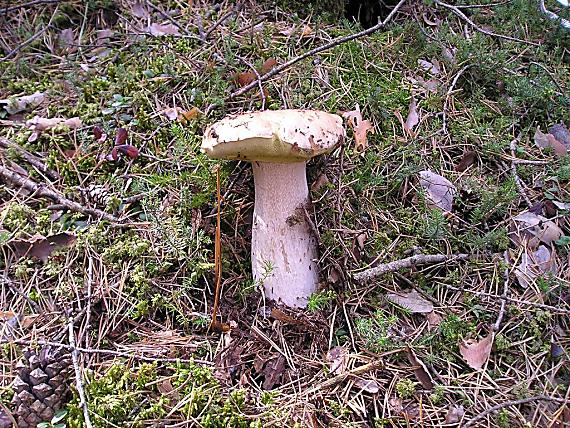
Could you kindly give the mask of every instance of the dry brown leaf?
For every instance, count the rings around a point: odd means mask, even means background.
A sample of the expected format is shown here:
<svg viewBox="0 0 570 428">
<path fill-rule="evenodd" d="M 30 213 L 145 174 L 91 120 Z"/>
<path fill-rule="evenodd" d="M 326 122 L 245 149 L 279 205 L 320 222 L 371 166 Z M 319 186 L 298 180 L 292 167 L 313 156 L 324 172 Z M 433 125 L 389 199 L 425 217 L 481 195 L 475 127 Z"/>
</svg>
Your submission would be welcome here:
<svg viewBox="0 0 570 428">
<path fill-rule="evenodd" d="M 197 107 L 194 107 L 187 111 L 181 111 L 179 115 L 178 116 L 178 121 L 184 124 L 188 121 L 192 121 L 197 119 L 202 113 Z"/>
<path fill-rule="evenodd" d="M 171 35 L 178 36 L 180 35 L 179 28 L 173 24 L 169 23 L 167 24 L 163 24 L 153 23 L 147 28 L 147 32 L 153 36 L 157 37 Z"/>
<path fill-rule="evenodd" d="M 477 159 L 477 153 L 474 151 L 466 151 L 463 155 L 460 161 L 456 166 L 454 170 L 458 172 L 463 172 L 468 169 L 471 165 L 475 163 Z"/>
<path fill-rule="evenodd" d="M 133 2 L 131 6 L 131 10 L 133 15 L 138 18 L 145 19 L 146 19 L 150 18 L 150 14 L 144 2 Z"/>
<path fill-rule="evenodd" d="M 393 303 L 403 307 L 409 310 L 413 313 L 429 313 L 433 311 L 433 304 L 423 298 L 414 290 L 408 293 L 389 293 L 385 296 L 387 300 Z"/>
<path fill-rule="evenodd" d="M 438 61 L 434 59 L 434 60 L 430 61 L 422 59 L 418 59 L 418 65 L 423 69 L 427 71 L 431 74 L 435 76 L 439 75 L 441 72 L 441 67 Z"/>
<path fill-rule="evenodd" d="M 367 143 L 367 133 L 370 132 L 374 133 L 374 128 L 370 120 L 363 120 L 358 103 L 355 107 L 355 110 L 346 112 L 345 111 L 342 115 L 347 121 L 349 125 L 353 130 L 355 141 L 355 148 L 357 152 L 362 152 L 366 149 Z"/>
<path fill-rule="evenodd" d="M 494 340 L 494 334 L 492 331 L 489 335 L 479 341 L 472 339 L 462 341 L 459 345 L 459 349 L 460 353 L 468 365 L 475 370 L 480 370 L 485 365 L 489 358 Z"/>
<path fill-rule="evenodd" d="M 413 136 L 413 130 L 415 126 L 419 123 L 419 116 L 417 110 L 417 106 L 416 101 L 414 97 L 412 97 L 409 107 L 409 113 L 405 122 L 404 127 L 409 134 Z"/>
<path fill-rule="evenodd" d="M 301 37 L 307 37 L 313 34 L 313 30 L 311 27 L 307 25 L 303 25 L 302 29 L 296 26 L 291 27 L 282 29 L 279 33 L 286 36 L 298 35 Z"/>
<path fill-rule="evenodd" d="M 446 424 L 456 424 L 460 422 L 464 416 L 465 412 L 464 407 L 461 405 L 450 405 L 448 412 L 446 416 Z"/>
<path fill-rule="evenodd" d="M 76 238 L 75 236 L 64 232 L 51 236 L 45 237 L 38 235 L 29 240 L 13 240 L 8 244 L 12 249 L 17 258 L 26 257 L 35 258 L 45 262 L 54 250 L 65 247 L 69 247 L 75 242 Z"/>
<path fill-rule="evenodd" d="M 75 35 L 72 29 L 65 29 L 60 32 L 58 39 L 59 48 L 63 50 L 68 53 L 70 53 L 76 50 L 76 46 Z"/>
<path fill-rule="evenodd" d="M 277 357 L 267 362 L 263 370 L 263 374 L 265 375 L 265 379 L 263 383 L 263 388 L 266 390 L 271 390 L 280 380 L 285 370 L 285 358 L 280 353 Z"/>
<path fill-rule="evenodd" d="M 536 251 L 525 248 L 519 259 L 519 263 L 516 267 L 514 272 L 520 285 L 526 288 L 538 277 L 544 274 L 551 272 L 555 274 L 557 273 L 557 267 L 554 248 L 552 250 L 541 244 Z"/>
<path fill-rule="evenodd" d="M 247 72 L 244 72 L 238 73 L 234 76 L 234 80 L 239 87 L 243 87 L 256 80 L 256 74 L 251 71 Z"/>
<path fill-rule="evenodd" d="M 338 375 L 343 373 L 346 371 L 348 360 L 348 350 L 344 347 L 338 346 L 329 350 L 326 356 L 327 361 L 330 363 L 330 373 L 334 375 Z"/>
<path fill-rule="evenodd" d="M 552 148 L 557 156 L 561 157 L 566 155 L 568 150 L 566 146 L 555 138 L 552 134 L 548 133 L 547 134 L 543 133 L 537 128 L 534 135 L 534 141 L 537 146 L 541 148 Z"/>
<path fill-rule="evenodd" d="M 265 61 L 264 62 L 261 67 L 260 74 L 264 74 L 268 72 L 277 66 L 278 63 L 277 63 L 276 59 L 272 58 L 270 58 Z"/>
<path fill-rule="evenodd" d="M 414 373 L 416 377 L 424 389 L 430 390 L 434 388 L 434 383 L 432 378 L 424 363 L 419 359 L 415 353 L 412 348 L 407 348 L 407 355 L 408 359 L 413 366 Z"/>
<path fill-rule="evenodd" d="M 170 107 L 172 108 L 168 108 L 162 111 L 163 114 L 171 121 L 177 120 L 179 113 L 182 110 L 178 107 Z"/>
<path fill-rule="evenodd" d="M 428 170 L 419 172 L 420 179 L 419 180 L 420 185 L 427 191 L 428 198 L 432 205 L 448 212 L 452 211 L 453 199 L 456 193 L 456 188 L 451 182 L 443 177 Z"/>
<path fill-rule="evenodd" d="M 525 244 L 532 249 L 536 249 L 541 242 L 549 245 L 563 236 L 563 232 L 557 224 L 547 218 L 529 211 L 526 211 L 512 218 L 512 222 L 510 223 L 508 236 L 513 243 L 518 246 Z"/>
<path fill-rule="evenodd" d="M 3 108 L 10 114 L 15 114 L 23 111 L 30 110 L 40 105 L 45 99 L 45 94 L 41 92 L 36 92 L 32 94 L 25 96 L 6 98 L 8 99 L 0 99 L 0 104 L 4 104 Z"/>
<path fill-rule="evenodd" d="M 330 181 L 325 173 L 321 173 L 317 178 L 311 185 L 311 191 L 315 192 L 319 190 L 324 186 L 325 186 L 330 183 Z"/>
<path fill-rule="evenodd" d="M 440 315 L 433 311 L 427 314 L 426 315 L 426 319 L 428 323 L 428 330 L 432 330 L 438 327 L 440 323 L 441 323 L 443 319 Z"/>
<path fill-rule="evenodd" d="M 33 131 L 28 140 L 30 142 L 36 141 L 40 134 L 44 131 L 49 130 L 60 127 L 64 129 L 77 129 L 82 126 L 82 122 L 78 117 L 74 117 L 69 119 L 61 118 L 42 118 L 36 115 L 34 118 L 27 121 L 26 126 Z"/>
<path fill-rule="evenodd" d="M 365 379 L 357 378 L 355 381 L 355 385 L 356 385 L 360 388 L 366 392 L 373 394 L 378 393 L 380 389 L 380 387 L 377 381 L 370 379 Z"/>
<path fill-rule="evenodd" d="M 554 124 L 549 130 L 549 133 L 559 142 L 564 145 L 567 150 L 570 150 L 570 132 L 567 128 L 564 123 Z"/>
</svg>

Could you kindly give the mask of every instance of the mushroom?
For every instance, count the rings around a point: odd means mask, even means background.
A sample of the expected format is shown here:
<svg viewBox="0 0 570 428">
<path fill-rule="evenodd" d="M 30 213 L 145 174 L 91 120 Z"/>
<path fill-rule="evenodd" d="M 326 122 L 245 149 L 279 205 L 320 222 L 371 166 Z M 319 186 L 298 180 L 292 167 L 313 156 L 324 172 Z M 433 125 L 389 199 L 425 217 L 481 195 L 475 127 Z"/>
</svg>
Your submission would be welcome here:
<svg viewBox="0 0 570 428">
<path fill-rule="evenodd" d="M 303 110 L 279 110 L 248 113 L 226 117 L 206 129 L 201 148 L 210 158 L 250 161 L 253 168 L 255 192 L 255 201 L 253 217 L 251 253 L 253 280 L 263 284 L 266 297 L 293 307 L 306 307 L 309 296 L 318 289 L 317 244 L 308 214 L 310 203 L 306 174 L 306 161 L 315 156 L 330 152 L 343 141 L 346 134 L 340 116 L 319 111 Z"/>
</svg>

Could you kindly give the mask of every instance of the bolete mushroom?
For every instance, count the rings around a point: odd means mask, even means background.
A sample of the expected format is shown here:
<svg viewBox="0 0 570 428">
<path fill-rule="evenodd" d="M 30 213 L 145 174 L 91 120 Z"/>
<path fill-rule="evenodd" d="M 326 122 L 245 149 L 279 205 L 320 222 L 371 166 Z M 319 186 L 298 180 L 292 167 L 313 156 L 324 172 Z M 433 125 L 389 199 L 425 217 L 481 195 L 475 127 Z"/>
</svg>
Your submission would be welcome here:
<svg viewBox="0 0 570 428">
<path fill-rule="evenodd" d="M 250 161 L 253 167 L 255 191 L 251 251 L 253 280 L 263 283 L 266 297 L 292 307 L 305 307 L 309 297 L 318 287 L 317 244 L 308 214 L 310 203 L 306 175 L 306 161 L 315 156 L 330 152 L 342 142 L 346 134 L 340 116 L 319 111 L 303 110 L 276 110 L 241 114 L 227 117 L 207 128 L 201 148 L 210 158 Z"/>
</svg>

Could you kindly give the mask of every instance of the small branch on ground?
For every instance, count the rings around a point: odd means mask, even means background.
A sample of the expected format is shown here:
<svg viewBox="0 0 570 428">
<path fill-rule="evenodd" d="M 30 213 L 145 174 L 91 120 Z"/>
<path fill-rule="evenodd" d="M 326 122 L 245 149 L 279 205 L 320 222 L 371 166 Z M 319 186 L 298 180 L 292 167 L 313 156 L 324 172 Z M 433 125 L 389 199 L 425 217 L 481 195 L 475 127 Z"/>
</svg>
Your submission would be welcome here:
<svg viewBox="0 0 570 428">
<path fill-rule="evenodd" d="M 519 177 L 517 172 L 516 153 L 518 137 L 510 142 L 510 150 L 512 159 L 510 168 L 516 184 L 518 190 L 520 194 L 523 198 L 529 208 L 532 206 L 532 202 L 526 193 L 524 183 L 520 177 Z"/>
<path fill-rule="evenodd" d="M 84 415 L 84 421 L 87 428 L 92 428 L 93 426 L 90 419 L 88 406 L 87 405 L 83 384 L 81 372 L 79 365 L 79 352 L 75 346 L 74 327 L 74 320 L 71 316 L 68 323 L 69 336 L 69 340 L 71 351 L 72 361 L 75 373 L 76 385 L 77 391 L 80 399 L 79 406 L 82 410 Z"/>
<path fill-rule="evenodd" d="M 501 298 L 501 304 L 498 316 L 494 325 L 493 326 L 493 331 L 498 332 L 506 311 L 506 299 L 508 294 L 509 280 L 509 269 L 510 268 L 506 267 L 503 274 L 504 282 L 504 287 L 503 292 Z"/>
<path fill-rule="evenodd" d="M 509 401 L 498 404 L 487 409 L 469 420 L 462 425 L 462 428 L 468 428 L 475 425 L 478 421 L 483 419 L 489 415 L 494 413 L 504 408 L 528 403 L 536 401 L 551 401 L 564 404 L 567 404 L 567 400 L 561 398 L 557 398 L 544 395 L 538 395 L 522 399 Z"/>
<path fill-rule="evenodd" d="M 43 185 L 39 184 L 28 178 L 20 175 L 6 167 L 0 165 L 0 179 L 2 179 L 14 188 L 23 188 L 34 193 L 34 195 L 52 200 L 58 204 L 63 206 L 73 212 L 78 212 L 115 223 L 121 223 L 120 219 L 112 215 L 98 209 L 85 207 L 78 203 L 68 199 L 54 190 L 49 189 Z"/>
<path fill-rule="evenodd" d="M 369 281 L 387 273 L 394 272 L 401 269 L 410 268 L 415 266 L 435 264 L 445 262 L 465 260 L 475 257 L 473 255 L 469 254 L 443 255 L 431 255 L 419 254 L 407 258 L 394 261 L 377 266 L 355 274 L 353 277 L 356 281 L 361 282 Z"/>
<path fill-rule="evenodd" d="M 34 167 L 40 172 L 46 175 L 50 179 L 56 181 L 62 178 L 58 173 L 48 168 L 41 158 L 29 152 L 15 143 L 5 138 L 0 137 L 0 147 L 7 149 L 12 149 L 16 151 L 25 161 Z"/>
<path fill-rule="evenodd" d="M 337 38 L 326 44 L 313 49 L 302 54 L 274 68 L 247 85 L 229 94 L 229 99 L 233 99 L 246 93 L 261 83 L 278 74 L 295 64 L 307 58 L 346 42 L 369 35 L 386 26 L 391 21 L 393 17 L 405 3 L 407 0 L 400 0 L 399 2 L 392 10 L 385 20 L 370 28 L 347 36 Z M 206 36 L 211 32 L 209 30 Z"/>
<path fill-rule="evenodd" d="M 463 67 L 463 68 L 459 70 L 453 79 L 451 84 L 446 94 L 443 108 L 442 129 L 444 134 L 447 134 L 447 112 L 450 98 L 457 83 L 462 74 L 472 65 L 468 64 Z"/>
<path fill-rule="evenodd" d="M 531 306 L 548 311 L 555 313 L 562 314 L 570 316 L 570 310 L 568 310 L 557 307 L 544 304 L 517 299 L 503 295 L 500 296 L 496 294 L 491 293 L 456 287 L 446 284 L 446 288 L 456 291 L 465 292 L 473 294 L 479 296 L 491 297 L 492 298 L 504 300 L 504 301 L 523 305 Z"/>
<path fill-rule="evenodd" d="M 539 44 L 534 42 L 524 40 L 513 37 L 495 33 L 480 27 L 474 22 L 470 19 L 457 7 L 441 1 L 442 0 L 435 0 L 436 4 L 448 9 L 450 9 L 453 13 L 466 22 L 472 27 L 479 32 L 489 36 L 503 39 L 516 42 L 527 44 L 535 46 L 539 46 Z"/>
<path fill-rule="evenodd" d="M 18 5 L 13 6 L 0 9 L 0 15 L 8 13 L 19 9 L 26 8 L 42 4 L 56 4 L 61 2 L 63 0 L 34 0 L 29 2 Z"/>
</svg>

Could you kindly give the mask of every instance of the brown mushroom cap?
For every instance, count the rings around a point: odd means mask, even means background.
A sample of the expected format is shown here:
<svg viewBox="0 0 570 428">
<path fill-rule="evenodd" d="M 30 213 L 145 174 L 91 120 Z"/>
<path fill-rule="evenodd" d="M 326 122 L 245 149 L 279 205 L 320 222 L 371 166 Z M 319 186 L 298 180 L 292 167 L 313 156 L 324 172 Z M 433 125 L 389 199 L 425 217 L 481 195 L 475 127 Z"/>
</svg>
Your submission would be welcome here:
<svg viewBox="0 0 570 428">
<path fill-rule="evenodd" d="M 270 110 L 229 116 L 210 126 L 206 129 L 201 148 L 210 158 L 283 163 L 306 161 L 315 156 L 330 152 L 344 140 L 346 133 L 340 116 L 320 111 L 304 110 Z"/>
</svg>

